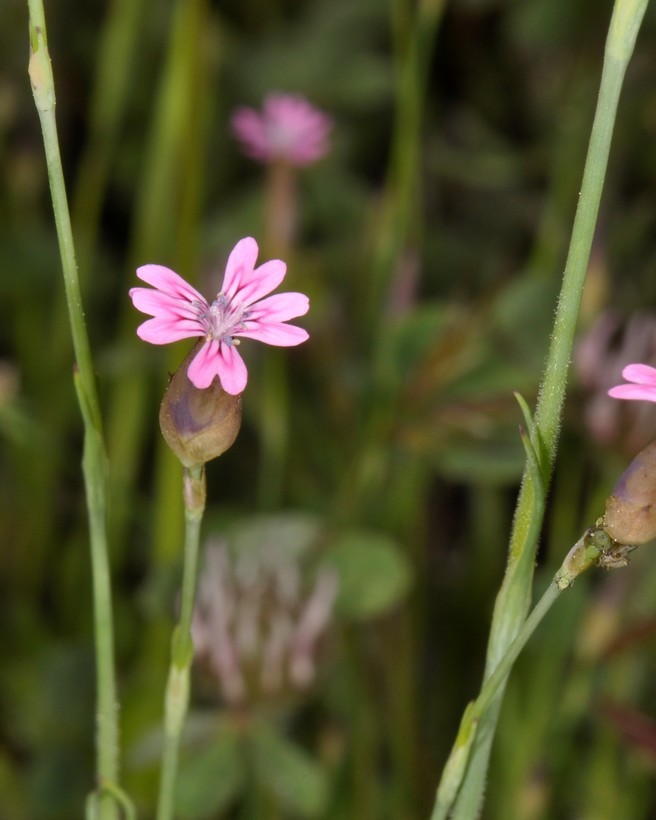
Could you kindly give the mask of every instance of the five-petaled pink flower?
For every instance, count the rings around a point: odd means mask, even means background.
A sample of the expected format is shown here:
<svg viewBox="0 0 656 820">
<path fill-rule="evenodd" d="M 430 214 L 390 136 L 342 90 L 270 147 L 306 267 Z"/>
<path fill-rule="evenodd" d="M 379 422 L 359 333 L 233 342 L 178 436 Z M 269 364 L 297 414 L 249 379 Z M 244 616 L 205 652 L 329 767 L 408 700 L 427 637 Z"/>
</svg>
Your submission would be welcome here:
<svg viewBox="0 0 656 820">
<path fill-rule="evenodd" d="M 265 98 L 261 112 L 252 108 L 242 107 L 236 109 L 231 119 L 232 130 L 248 155 L 265 163 L 277 160 L 283 160 L 293 165 L 304 166 L 314 163 L 325 155 L 329 148 L 328 139 L 332 126 L 331 118 L 299 95 L 272 93 Z"/>
<path fill-rule="evenodd" d="M 622 371 L 622 376 L 630 383 L 617 386 L 610 389 L 607 393 L 614 398 L 632 400 L 643 400 L 656 402 L 656 368 L 643 364 L 637 363 L 626 366 Z"/>
<path fill-rule="evenodd" d="M 259 248 L 253 238 L 248 237 L 239 241 L 229 256 L 221 289 L 211 305 L 204 297 L 177 274 L 164 266 L 151 264 L 138 268 L 137 276 L 155 289 L 137 287 L 129 290 L 135 308 L 153 317 L 139 326 L 137 332 L 140 338 L 153 344 L 165 344 L 186 338 L 204 337 L 204 342 L 188 367 L 187 376 L 199 390 L 209 387 L 215 376 L 219 377 L 223 390 L 235 396 L 243 391 L 247 382 L 247 369 L 237 349 L 240 337 L 252 338 L 275 346 L 295 346 L 307 340 L 309 334 L 303 329 L 285 322 L 308 312 L 309 298 L 302 293 L 288 292 L 261 298 L 280 285 L 286 273 L 286 264 L 280 260 L 271 260 L 255 268 Z"/>
</svg>

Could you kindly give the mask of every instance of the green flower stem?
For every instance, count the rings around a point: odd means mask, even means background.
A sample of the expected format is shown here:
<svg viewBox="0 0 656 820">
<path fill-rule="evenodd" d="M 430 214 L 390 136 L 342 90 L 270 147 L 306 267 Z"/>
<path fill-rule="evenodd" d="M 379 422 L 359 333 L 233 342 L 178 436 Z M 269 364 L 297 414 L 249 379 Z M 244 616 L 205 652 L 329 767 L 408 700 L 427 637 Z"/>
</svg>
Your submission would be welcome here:
<svg viewBox="0 0 656 820">
<path fill-rule="evenodd" d="M 575 329 L 607 165 L 612 134 L 623 79 L 648 0 L 616 0 L 605 51 L 599 96 L 585 165 L 580 197 L 576 214 L 550 348 L 535 415 L 535 439 L 532 443 L 539 456 L 544 487 L 548 487 L 552 472 Z M 538 528 L 534 519 L 543 515 L 535 501 L 540 490 L 536 485 L 534 472 L 527 467 L 519 494 L 506 574 L 496 602 L 488 647 L 484 680 L 491 677 L 520 630 L 529 608 Z M 468 820 L 479 815 L 485 785 L 489 756 L 505 684 L 505 675 L 487 709 L 480 718 L 464 779 L 453 810 L 454 820 Z"/>
<path fill-rule="evenodd" d="M 137 283 L 133 268 L 147 261 L 163 261 L 189 278 L 198 267 L 200 213 L 203 201 L 203 165 L 206 155 L 205 135 L 209 108 L 217 93 L 217 66 L 221 64 L 220 49 L 216 41 L 216 19 L 210 19 L 207 0 L 175 0 L 163 4 L 157 23 L 166 26 L 167 41 L 157 85 L 151 96 L 153 100 L 152 121 L 145 139 L 142 167 L 135 189 L 135 210 L 128 277 L 125 289 Z M 159 398 L 152 393 L 153 386 L 138 363 L 144 354 L 134 330 L 138 321 L 132 302 L 127 298 L 123 301 L 118 322 L 123 362 L 109 388 L 107 407 L 107 444 L 111 462 L 112 540 L 119 551 L 125 540 L 136 481 Z M 179 549 L 178 534 L 183 525 L 183 509 L 179 497 L 179 469 L 163 444 L 158 442 L 155 458 L 155 502 L 153 506 L 153 573 L 164 571 L 177 559 Z M 180 348 L 174 346 L 164 355 L 169 372 L 174 372 L 179 364 Z M 144 643 L 153 643 L 146 635 Z"/>
<path fill-rule="evenodd" d="M 420 238 L 422 225 L 418 205 L 421 188 L 421 146 L 423 114 L 431 58 L 445 4 L 444 0 L 395 0 L 391 5 L 392 31 L 395 47 L 395 116 L 386 185 L 382 200 L 365 303 L 368 307 L 364 319 L 375 370 L 384 370 L 386 348 L 379 343 L 387 335 L 380 329 L 385 327 L 389 307 L 387 303 L 391 279 L 403 253 L 409 245 L 416 246 Z"/>
<path fill-rule="evenodd" d="M 87 261 L 92 259 L 96 246 L 102 206 L 106 192 L 111 166 L 128 102 L 131 81 L 135 75 L 135 60 L 141 40 L 147 5 L 143 0 L 112 0 L 107 5 L 107 17 L 99 32 L 100 37 L 97 53 L 93 91 L 88 116 L 89 135 L 80 162 L 75 189 L 72 199 L 72 218 L 78 240 L 78 256 L 81 262 L 82 276 L 88 270 Z"/>
<path fill-rule="evenodd" d="M 289 380 L 286 360 L 279 350 L 263 350 L 261 364 L 261 387 L 258 414 L 260 457 L 258 472 L 258 501 L 261 509 L 276 509 L 281 504 L 289 444 Z M 265 199 L 263 259 L 279 258 L 289 263 L 296 240 L 298 217 L 297 169 L 285 161 L 276 161 L 267 166 Z"/>
<path fill-rule="evenodd" d="M 118 729 L 110 577 L 107 542 L 107 469 L 100 411 L 78 279 L 76 259 L 56 128 L 54 80 L 47 45 L 45 18 L 42 0 L 29 0 L 30 27 L 29 32 L 31 53 L 29 67 L 30 80 L 41 125 L 63 271 L 66 296 L 76 362 L 75 385 L 85 428 L 83 467 L 89 522 L 93 593 L 97 678 L 97 773 L 98 791 L 91 799 L 94 817 L 111 820 L 120 816 L 116 795 L 121 793 L 118 784 Z"/>
<path fill-rule="evenodd" d="M 92 421 L 97 429 L 101 429 L 100 414 L 92 363 L 92 359 L 82 304 L 71 225 L 58 141 L 55 114 L 55 88 L 47 42 L 44 13 L 42 0 L 28 0 L 30 19 L 30 50 L 29 73 L 34 98 L 41 124 L 54 213 L 63 271 L 65 290 L 74 349 L 82 387 L 86 394 Z"/>
<path fill-rule="evenodd" d="M 189 469 L 185 467 L 183 477 L 185 512 L 185 542 L 180 614 L 179 621 L 173 632 L 171 647 L 171 660 L 165 697 L 164 734 L 164 744 L 157 816 L 157 820 L 172 820 L 174 814 L 175 788 L 178 766 L 180 740 L 188 708 L 190 672 L 193 655 L 191 628 L 194 606 L 200 543 L 200 529 L 205 507 L 206 487 L 204 467 Z"/>
<path fill-rule="evenodd" d="M 503 685 L 514 663 L 531 636 L 563 591 L 571 587 L 577 577 L 594 565 L 600 564 L 609 567 L 626 565 L 626 547 L 610 542 L 603 530 L 594 528 L 587 531 L 571 549 L 545 592 L 524 622 L 492 673 L 486 680 L 477 699 L 468 705 L 463 716 L 453 749 L 445 766 L 431 820 L 446 820 L 463 779 L 481 720 Z"/>
</svg>

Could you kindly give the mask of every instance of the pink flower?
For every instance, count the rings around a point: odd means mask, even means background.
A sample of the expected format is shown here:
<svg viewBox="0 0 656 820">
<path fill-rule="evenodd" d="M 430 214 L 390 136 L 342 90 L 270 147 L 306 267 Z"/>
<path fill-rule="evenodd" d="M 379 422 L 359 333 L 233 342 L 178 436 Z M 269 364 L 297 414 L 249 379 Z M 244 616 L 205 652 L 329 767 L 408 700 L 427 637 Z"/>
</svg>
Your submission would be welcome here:
<svg viewBox="0 0 656 820">
<path fill-rule="evenodd" d="M 164 266 L 151 264 L 138 268 L 136 275 L 155 289 L 134 287 L 129 292 L 135 308 L 153 317 L 139 326 L 137 332 L 140 338 L 153 344 L 165 344 L 186 338 L 205 337 L 204 342 L 191 362 L 187 372 L 188 378 L 199 390 L 209 387 L 215 376 L 219 377 L 223 390 L 235 396 L 243 391 L 247 382 L 247 369 L 237 349 L 241 337 L 252 338 L 275 346 L 295 346 L 308 339 L 308 333 L 297 326 L 286 324 L 287 320 L 306 314 L 309 308 L 309 298 L 302 293 L 289 292 L 261 298 L 281 284 L 286 272 L 286 264 L 279 260 L 268 261 L 255 269 L 259 246 L 253 238 L 248 237 L 239 241 L 229 256 L 221 289 L 212 304 L 177 274 Z"/>
<path fill-rule="evenodd" d="M 246 107 L 237 108 L 232 116 L 231 123 L 234 134 L 239 139 L 246 154 L 265 163 L 277 160 L 284 160 L 293 165 L 304 166 L 314 163 L 328 152 L 328 137 L 333 123 L 329 116 L 312 105 L 303 96 L 286 94 L 270 94 L 265 98 L 262 112 Z"/>
<path fill-rule="evenodd" d="M 643 364 L 636 363 L 626 366 L 622 371 L 622 376 L 630 383 L 621 385 L 614 387 L 607 392 L 613 398 L 632 400 L 643 400 L 656 402 L 656 368 Z"/>
</svg>

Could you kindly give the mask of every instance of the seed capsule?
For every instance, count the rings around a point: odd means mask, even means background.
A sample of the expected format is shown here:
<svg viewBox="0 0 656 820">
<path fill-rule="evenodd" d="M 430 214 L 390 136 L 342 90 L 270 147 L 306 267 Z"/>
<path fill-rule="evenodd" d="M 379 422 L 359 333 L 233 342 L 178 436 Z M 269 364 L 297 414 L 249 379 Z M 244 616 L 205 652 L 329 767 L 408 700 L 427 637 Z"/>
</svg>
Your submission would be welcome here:
<svg viewBox="0 0 656 820">
<path fill-rule="evenodd" d="M 186 376 L 189 363 L 197 351 L 197 344 L 170 380 L 160 408 L 160 427 L 167 444 L 187 468 L 200 466 L 222 454 L 233 444 L 240 429 L 242 412 L 241 397 L 228 394 L 222 388 L 217 377 L 207 389 L 197 389 Z"/>
<path fill-rule="evenodd" d="M 642 544 L 656 538 L 656 440 L 642 450 L 633 460 L 620 478 L 606 502 L 606 509 L 604 517 L 604 528 L 615 541 L 621 544 Z"/>
</svg>

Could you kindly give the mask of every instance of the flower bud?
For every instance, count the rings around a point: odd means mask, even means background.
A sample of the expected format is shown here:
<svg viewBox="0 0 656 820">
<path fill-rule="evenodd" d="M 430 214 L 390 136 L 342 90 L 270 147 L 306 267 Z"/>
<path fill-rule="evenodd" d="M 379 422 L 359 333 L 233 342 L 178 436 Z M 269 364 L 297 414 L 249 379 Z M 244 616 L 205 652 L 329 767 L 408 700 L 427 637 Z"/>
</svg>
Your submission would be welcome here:
<svg viewBox="0 0 656 820">
<path fill-rule="evenodd" d="M 633 460 L 618 481 L 611 495 L 607 500 L 604 518 L 604 528 L 613 539 L 621 544 L 642 544 L 656 538 L 656 440 L 642 450 Z"/>
<path fill-rule="evenodd" d="M 225 452 L 233 443 L 240 429 L 242 411 L 241 396 L 233 396 L 224 391 L 217 377 L 207 389 L 198 389 L 192 384 L 187 375 L 188 366 L 198 349 L 196 345 L 170 380 L 160 408 L 160 427 L 167 444 L 187 468 L 200 466 Z"/>
</svg>

